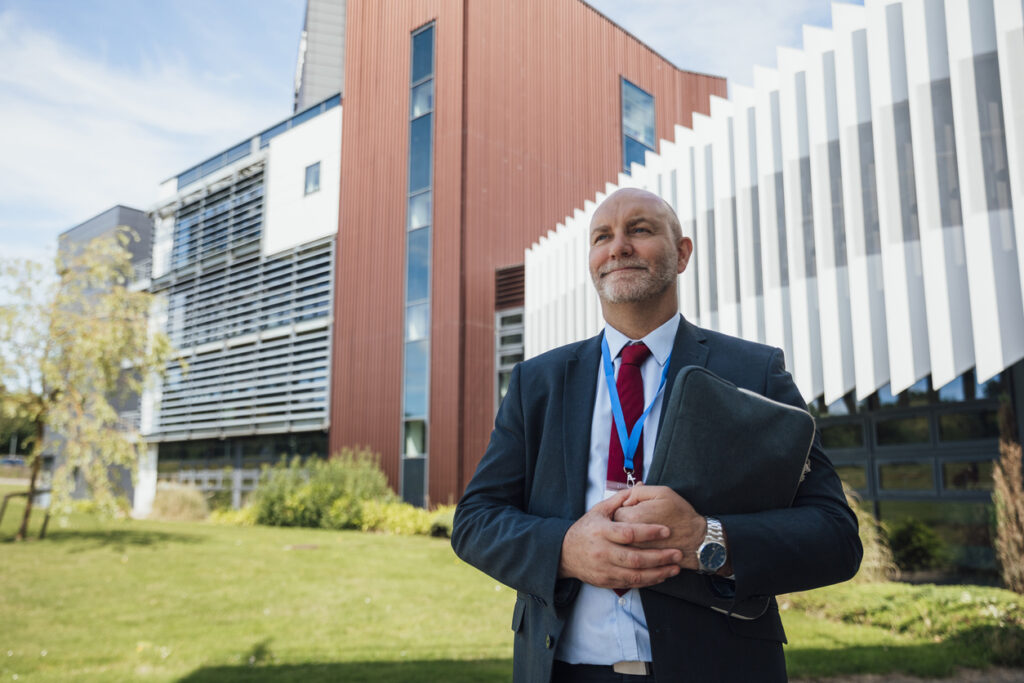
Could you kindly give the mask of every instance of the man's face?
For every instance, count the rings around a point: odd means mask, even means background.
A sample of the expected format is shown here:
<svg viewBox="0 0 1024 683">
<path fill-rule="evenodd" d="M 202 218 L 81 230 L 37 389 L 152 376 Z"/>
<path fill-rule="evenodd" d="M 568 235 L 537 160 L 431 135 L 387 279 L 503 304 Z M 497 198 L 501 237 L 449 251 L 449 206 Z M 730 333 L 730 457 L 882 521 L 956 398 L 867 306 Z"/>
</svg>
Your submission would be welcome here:
<svg viewBox="0 0 1024 683">
<path fill-rule="evenodd" d="M 634 189 L 622 189 L 614 193 L 599 206 L 591 222 L 589 263 L 591 276 L 602 301 L 615 304 L 643 302 L 667 295 L 675 283 L 676 276 L 685 269 L 692 247 L 690 240 L 676 235 L 668 208 L 660 198 L 648 192 Z"/>
</svg>

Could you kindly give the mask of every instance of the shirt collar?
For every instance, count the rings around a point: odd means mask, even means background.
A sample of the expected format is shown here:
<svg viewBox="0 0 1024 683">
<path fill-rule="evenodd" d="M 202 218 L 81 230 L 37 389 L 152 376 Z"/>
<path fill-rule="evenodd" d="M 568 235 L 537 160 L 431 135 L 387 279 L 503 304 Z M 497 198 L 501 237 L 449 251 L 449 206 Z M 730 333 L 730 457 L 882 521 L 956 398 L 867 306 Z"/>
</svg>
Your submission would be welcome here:
<svg viewBox="0 0 1024 683">
<path fill-rule="evenodd" d="M 648 347 L 659 365 L 664 366 L 673 348 L 680 320 L 679 314 L 673 316 L 667 321 L 644 337 L 638 340 L 632 340 L 610 325 L 606 323 L 605 334 L 609 348 L 612 359 L 617 358 L 622 349 L 627 343 L 641 341 Z"/>
</svg>

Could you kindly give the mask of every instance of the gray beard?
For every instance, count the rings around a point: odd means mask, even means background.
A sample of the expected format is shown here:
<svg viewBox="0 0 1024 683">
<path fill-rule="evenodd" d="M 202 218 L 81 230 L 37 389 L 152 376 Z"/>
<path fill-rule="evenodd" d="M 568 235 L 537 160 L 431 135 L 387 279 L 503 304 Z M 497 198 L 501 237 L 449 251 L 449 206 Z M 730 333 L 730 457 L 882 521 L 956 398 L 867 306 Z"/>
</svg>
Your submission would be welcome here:
<svg viewBox="0 0 1024 683">
<path fill-rule="evenodd" d="M 644 271 L 635 271 L 625 277 L 611 276 L 616 279 L 610 282 L 599 274 L 593 278 L 596 290 L 601 300 L 615 304 L 642 302 L 663 293 L 667 288 L 675 284 L 677 274 L 675 270 L 675 255 L 670 252 L 663 261 L 653 263 L 640 259 L 619 262 L 617 266 L 642 265 L 648 269 Z"/>
</svg>

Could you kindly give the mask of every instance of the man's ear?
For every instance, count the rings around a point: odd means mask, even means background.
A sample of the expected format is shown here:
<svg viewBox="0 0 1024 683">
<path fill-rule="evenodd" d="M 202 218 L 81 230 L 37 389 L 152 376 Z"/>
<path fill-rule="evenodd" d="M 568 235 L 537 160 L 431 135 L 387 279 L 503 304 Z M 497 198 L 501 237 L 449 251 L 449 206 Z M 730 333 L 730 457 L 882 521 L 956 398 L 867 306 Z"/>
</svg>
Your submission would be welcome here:
<svg viewBox="0 0 1024 683">
<path fill-rule="evenodd" d="M 679 242 L 677 247 L 678 261 L 678 266 L 677 273 L 684 273 L 693 250 L 693 241 L 688 237 L 682 237 Z"/>
</svg>

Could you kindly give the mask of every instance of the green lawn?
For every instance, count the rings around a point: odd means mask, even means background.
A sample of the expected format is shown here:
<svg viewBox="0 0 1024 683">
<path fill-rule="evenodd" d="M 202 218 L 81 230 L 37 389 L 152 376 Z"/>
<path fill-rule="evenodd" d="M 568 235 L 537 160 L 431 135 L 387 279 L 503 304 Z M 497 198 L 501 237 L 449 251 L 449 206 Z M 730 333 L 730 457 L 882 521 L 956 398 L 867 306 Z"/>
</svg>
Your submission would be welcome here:
<svg viewBox="0 0 1024 683">
<path fill-rule="evenodd" d="M 100 521 L 84 515 L 74 517 L 66 529 L 52 523 L 46 540 L 0 544 L 0 680 L 83 681 L 503 681 L 510 680 L 512 591 L 457 560 L 445 540 L 312 530 L 138 521 Z M 888 622 L 865 626 L 848 604 L 859 587 L 852 593 L 837 593 L 833 614 L 819 591 L 792 599 L 783 614 L 792 645 L 786 648 L 792 676 L 901 670 L 932 675 L 949 673 L 954 663 L 983 666 L 990 661 L 976 642 L 958 637 L 943 638 Z M 13 503 L 0 529 L 0 540 L 12 537 L 22 506 Z"/>
</svg>

